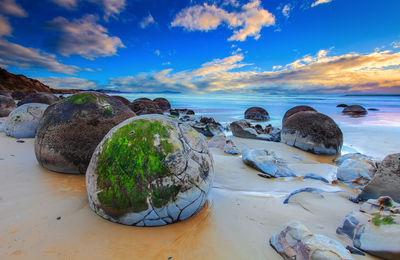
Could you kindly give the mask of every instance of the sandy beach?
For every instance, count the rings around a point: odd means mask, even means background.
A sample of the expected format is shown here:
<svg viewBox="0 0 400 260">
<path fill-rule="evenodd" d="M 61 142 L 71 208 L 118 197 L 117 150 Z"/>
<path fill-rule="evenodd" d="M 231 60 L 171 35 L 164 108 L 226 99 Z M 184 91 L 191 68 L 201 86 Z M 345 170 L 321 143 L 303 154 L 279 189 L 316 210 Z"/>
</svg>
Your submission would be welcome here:
<svg viewBox="0 0 400 260">
<path fill-rule="evenodd" d="M 265 179 L 258 176 L 256 171 L 243 164 L 240 156 L 233 156 L 225 154 L 216 148 L 212 148 L 215 164 L 216 175 L 213 188 L 205 206 L 197 215 L 183 222 L 161 227 L 146 228 L 127 226 L 112 223 L 97 216 L 89 207 L 85 184 L 85 176 L 61 174 L 45 170 L 38 164 L 33 151 L 34 139 L 24 139 L 25 143 L 20 143 L 0 132 L 0 186 L 0 216 L 2 224 L 0 228 L 0 259 L 281 259 L 267 241 L 282 226 L 293 219 L 303 223 L 313 232 L 328 236 L 339 241 L 344 245 L 351 244 L 345 237 L 337 235 L 335 231 L 344 216 L 360 207 L 348 200 L 352 190 L 340 185 L 330 185 L 316 180 L 286 179 Z M 329 179 L 336 173 L 336 166 L 331 164 L 332 156 L 315 156 L 284 144 L 238 138 L 232 138 L 240 148 L 265 149 L 273 150 L 278 156 L 286 160 L 291 168 L 299 175 L 303 173 L 317 173 Z M 282 202 L 290 192 L 303 187 L 317 187 L 328 191 L 343 190 L 347 192 L 329 193 L 322 198 L 315 194 L 305 193 L 294 196 L 287 205 Z M 356 259 L 374 259 L 374 257 L 352 255 Z"/>
</svg>

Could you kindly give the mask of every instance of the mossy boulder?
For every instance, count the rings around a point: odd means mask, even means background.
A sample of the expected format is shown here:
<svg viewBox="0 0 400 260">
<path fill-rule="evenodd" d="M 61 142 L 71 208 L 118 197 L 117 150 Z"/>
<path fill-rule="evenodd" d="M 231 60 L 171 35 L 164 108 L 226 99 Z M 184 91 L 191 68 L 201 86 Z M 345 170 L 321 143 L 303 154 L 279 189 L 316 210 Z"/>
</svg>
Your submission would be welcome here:
<svg viewBox="0 0 400 260">
<path fill-rule="evenodd" d="M 248 108 L 245 112 L 245 119 L 247 119 L 259 121 L 268 121 L 270 118 L 268 112 L 264 109 L 260 107 L 250 107 L 252 108 Z"/>
<path fill-rule="evenodd" d="M 50 105 L 55 103 L 59 101 L 59 98 L 53 94 L 49 93 L 45 93 L 39 92 L 38 93 L 34 93 L 30 94 L 25 97 L 19 102 L 18 101 L 18 106 L 19 106 L 30 103 L 39 103 L 46 104 Z"/>
<path fill-rule="evenodd" d="M 78 174 L 79 173 L 85 173 L 91 157 L 96 147 L 107 133 L 112 128 L 123 121 L 136 115 L 130 109 L 121 102 L 104 94 L 93 92 L 86 92 L 68 97 L 55 104 L 50 106 L 45 112 L 40 122 L 35 140 L 35 151 L 37 159 L 42 166 L 50 170 L 58 172 Z"/>
<path fill-rule="evenodd" d="M 0 117 L 7 117 L 17 106 L 15 102 L 12 98 L 6 96 L 0 95 Z"/>
<path fill-rule="evenodd" d="M 12 111 L 6 119 L 5 124 L 4 130 L 7 135 L 18 138 L 34 138 L 41 119 L 44 113 L 48 106 L 47 104 L 31 103 L 20 106 Z"/>
<path fill-rule="evenodd" d="M 171 109 L 171 105 L 169 101 L 167 99 L 163 98 L 157 98 L 152 101 L 156 102 L 161 109 L 161 110 L 165 112 L 170 110 Z"/>
<path fill-rule="evenodd" d="M 167 116 L 159 115 L 143 115 L 125 121 L 112 129 L 104 138 L 94 153 L 86 174 L 86 184 L 91 208 L 100 216 L 111 221 L 127 225 L 146 226 L 159 226 L 181 221 L 190 217 L 199 211 L 203 206 L 211 189 L 214 176 L 213 160 L 204 137 L 191 127 Z"/>
<path fill-rule="evenodd" d="M 335 122 L 335 121 L 328 116 L 314 111 L 302 111 L 294 114 L 286 119 L 283 123 L 281 134 L 281 142 L 315 154 L 319 154 L 332 155 L 340 152 L 343 144 L 343 134 L 339 127 Z"/>
<path fill-rule="evenodd" d="M 282 124 L 291 116 L 299 112 L 308 111 L 318 112 L 315 109 L 309 106 L 303 105 L 299 105 L 301 106 L 297 106 L 290 108 L 292 109 L 287 110 L 282 120 Z"/>
<path fill-rule="evenodd" d="M 151 100 L 147 100 L 147 98 L 142 98 L 134 100 L 131 104 L 128 105 L 131 109 L 134 112 L 138 115 L 153 114 L 163 114 L 163 112 L 156 102 L 155 102 Z"/>
</svg>

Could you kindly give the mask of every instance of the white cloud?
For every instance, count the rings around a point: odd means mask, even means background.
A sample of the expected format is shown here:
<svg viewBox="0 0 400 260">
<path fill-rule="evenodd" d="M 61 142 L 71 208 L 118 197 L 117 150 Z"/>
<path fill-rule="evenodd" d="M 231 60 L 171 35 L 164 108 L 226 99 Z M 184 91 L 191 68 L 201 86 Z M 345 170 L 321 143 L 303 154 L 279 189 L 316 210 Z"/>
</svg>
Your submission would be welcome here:
<svg viewBox="0 0 400 260">
<path fill-rule="evenodd" d="M 240 12 L 229 12 L 214 5 L 208 5 L 208 4 L 192 6 L 184 9 L 178 13 L 170 25 L 174 27 L 180 26 L 190 31 L 198 30 L 203 31 L 213 30 L 222 24 L 226 24 L 229 29 L 233 30 L 233 35 L 227 40 L 232 41 L 245 41 L 249 36 L 257 39 L 261 36 L 260 32 L 262 27 L 275 25 L 275 18 L 273 14 L 262 8 L 260 0 L 254 0 L 242 6 Z"/>
<path fill-rule="evenodd" d="M 105 20 L 108 20 L 109 17 L 114 17 L 114 18 L 124 10 L 126 6 L 126 0 L 86 0 L 86 1 L 100 5 L 103 7 L 105 15 L 104 16 Z M 51 1 L 58 5 L 67 9 L 75 9 L 77 6 L 79 1 L 85 1 L 83 0 L 49 0 Z"/>
<path fill-rule="evenodd" d="M 0 37 L 3 36 L 11 36 L 12 29 L 7 18 L 1 15 L 0 16 Z"/>
<path fill-rule="evenodd" d="M 332 2 L 332 0 L 317 0 L 316 2 L 312 3 L 311 7 L 314 7 L 318 5 Z"/>
<path fill-rule="evenodd" d="M 78 66 L 67 65 L 63 64 L 58 61 L 55 55 L 44 52 L 38 49 L 29 48 L 0 39 L 0 64 L 5 67 L 12 66 L 16 66 L 22 68 L 40 68 L 45 69 L 49 71 L 72 75 L 81 70 Z"/>
<path fill-rule="evenodd" d="M 87 79 L 72 77 L 43 77 L 39 78 L 35 78 L 40 81 L 44 84 L 56 89 L 91 89 L 97 87 L 97 84 L 93 81 L 87 80 Z"/>
<path fill-rule="evenodd" d="M 157 24 L 156 23 L 152 15 L 150 13 L 148 16 L 144 17 L 142 21 L 139 24 L 142 29 L 144 29 L 153 24 Z"/>
<path fill-rule="evenodd" d="M 17 4 L 15 0 L 1 0 L 0 3 L 0 12 L 10 15 L 22 18 L 28 16 L 27 12 L 19 5 Z"/>
<path fill-rule="evenodd" d="M 160 50 L 157 49 L 153 52 L 158 56 L 162 55 L 161 54 Z"/>
<path fill-rule="evenodd" d="M 400 41 L 394 41 L 391 43 L 392 47 L 396 49 L 396 48 L 400 48 Z"/>
<path fill-rule="evenodd" d="M 287 18 L 289 18 L 291 10 L 291 8 L 290 4 L 286 4 L 283 8 L 282 10 L 282 14 Z"/>
<path fill-rule="evenodd" d="M 88 59 L 92 60 L 98 57 L 103 57 L 112 56 L 117 53 L 117 49 L 125 47 L 121 41 L 120 38 L 108 35 L 107 29 L 96 23 L 96 17 L 92 15 L 88 15 L 82 18 L 69 21 L 62 17 L 57 17 L 49 23 L 50 29 L 60 32 L 57 41 L 57 49 L 63 56 L 68 56 L 76 54 Z"/>
</svg>

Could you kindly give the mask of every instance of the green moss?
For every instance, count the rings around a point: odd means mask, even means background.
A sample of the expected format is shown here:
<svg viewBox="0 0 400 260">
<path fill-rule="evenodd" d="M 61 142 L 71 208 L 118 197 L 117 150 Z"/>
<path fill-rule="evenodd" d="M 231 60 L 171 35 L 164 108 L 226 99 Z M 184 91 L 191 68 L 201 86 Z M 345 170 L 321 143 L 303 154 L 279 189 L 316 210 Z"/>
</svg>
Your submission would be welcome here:
<svg viewBox="0 0 400 260">
<path fill-rule="evenodd" d="M 372 217 L 371 221 L 374 225 L 379 226 L 383 224 L 384 225 L 394 224 L 393 217 L 391 216 L 383 216 L 379 213 L 375 213 L 374 215 L 373 213 L 373 219 Z"/>
<path fill-rule="evenodd" d="M 98 99 L 94 94 L 90 93 L 81 93 L 79 94 L 75 94 L 63 100 L 67 101 L 71 101 L 73 104 L 77 105 L 81 105 L 89 102 L 92 103 L 97 103 L 98 101 Z"/>
<path fill-rule="evenodd" d="M 111 115 L 113 111 L 113 108 L 110 106 L 108 106 L 108 108 L 107 106 L 103 112 L 103 115 L 108 116 L 106 115 Z"/>
<path fill-rule="evenodd" d="M 165 125 L 161 122 L 157 121 L 152 122 L 144 119 L 139 120 L 135 120 L 120 128 L 104 143 L 102 152 L 99 156 L 98 163 L 98 177 L 97 184 L 100 191 L 98 198 L 105 208 L 117 210 L 121 214 L 127 210 L 135 212 L 139 212 L 147 209 L 148 197 L 155 207 L 160 207 L 166 204 L 171 200 L 175 199 L 180 187 L 173 184 L 163 188 L 160 181 L 171 174 L 165 163 L 167 156 L 175 150 L 174 145 L 168 142 L 170 126 Z M 160 145 L 154 145 L 155 141 L 160 143 Z"/>
</svg>

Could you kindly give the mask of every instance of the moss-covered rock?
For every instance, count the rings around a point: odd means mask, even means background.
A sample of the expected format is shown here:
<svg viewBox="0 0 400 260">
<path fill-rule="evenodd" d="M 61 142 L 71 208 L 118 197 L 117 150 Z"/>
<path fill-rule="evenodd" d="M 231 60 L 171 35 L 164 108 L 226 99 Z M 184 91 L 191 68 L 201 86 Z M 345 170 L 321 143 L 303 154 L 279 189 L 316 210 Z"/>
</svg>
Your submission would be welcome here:
<svg viewBox="0 0 400 260">
<path fill-rule="evenodd" d="M 159 226 L 183 220 L 193 215 L 201 209 L 205 202 L 212 183 L 214 174 L 211 154 L 203 137 L 189 126 L 169 117 L 158 115 L 145 115 L 129 119 L 115 127 L 107 134 L 94 153 L 87 171 L 87 187 L 90 204 L 93 210 L 101 216 L 109 220 L 127 225 L 148 226 Z"/>
<path fill-rule="evenodd" d="M 36 156 L 41 165 L 48 169 L 59 172 L 68 173 L 85 173 L 91 157 L 96 147 L 109 130 L 121 122 L 136 115 L 130 109 L 121 102 L 106 95 L 94 92 L 87 92 L 74 95 L 64 99 L 48 108 L 44 114 L 38 128 L 35 143 L 35 150 Z"/>
</svg>

